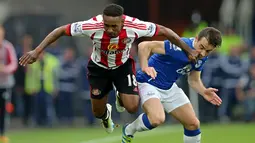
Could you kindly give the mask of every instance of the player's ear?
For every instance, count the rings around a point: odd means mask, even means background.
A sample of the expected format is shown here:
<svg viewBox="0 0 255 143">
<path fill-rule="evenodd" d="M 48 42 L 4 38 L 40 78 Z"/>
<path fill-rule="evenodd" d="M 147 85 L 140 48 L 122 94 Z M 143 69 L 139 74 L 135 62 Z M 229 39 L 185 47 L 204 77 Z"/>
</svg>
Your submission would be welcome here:
<svg viewBox="0 0 255 143">
<path fill-rule="evenodd" d="M 124 23 L 125 19 L 123 17 L 121 20 L 121 24 L 124 25 Z"/>
<path fill-rule="evenodd" d="M 195 39 L 196 43 L 198 40 L 198 36 L 196 36 Z"/>
</svg>

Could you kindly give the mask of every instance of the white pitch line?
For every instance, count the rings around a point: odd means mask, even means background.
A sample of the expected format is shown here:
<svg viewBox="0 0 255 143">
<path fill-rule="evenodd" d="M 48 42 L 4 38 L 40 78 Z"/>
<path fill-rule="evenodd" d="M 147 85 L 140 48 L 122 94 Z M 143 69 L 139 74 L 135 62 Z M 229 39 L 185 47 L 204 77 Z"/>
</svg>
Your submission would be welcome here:
<svg viewBox="0 0 255 143">
<path fill-rule="evenodd" d="M 182 131 L 181 128 L 176 128 L 176 126 L 173 127 L 175 128 L 168 126 L 166 127 L 159 128 L 151 131 L 148 131 L 137 133 L 137 136 L 141 137 L 145 137 L 153 134 L 154 135 L 165 133 L 167 132 L 168 133 L 174 132 L 178 132 Z M 110 143 L 118 141 L 121 141 L 121 135 L 114 135 L 116 136 L 111 136 L 95 139 L 93 139 L 86 141 L 79 142 L 82 143 L 98 143 L 102 142 L 105 143 Z"/>
</svg>

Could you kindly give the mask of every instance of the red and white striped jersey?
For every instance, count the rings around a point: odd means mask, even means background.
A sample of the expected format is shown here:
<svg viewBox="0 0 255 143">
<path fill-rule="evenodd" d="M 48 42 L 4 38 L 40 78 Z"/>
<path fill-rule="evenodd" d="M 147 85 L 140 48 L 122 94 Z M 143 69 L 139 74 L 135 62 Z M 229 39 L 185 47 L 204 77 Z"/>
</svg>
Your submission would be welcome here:
<svg viewBox="0 0 255 143">
<path fill-rule="evenodd" d="M 13 73 L 14 73 L 18 66 L 18 65 L 15 48 L 13 46 L 9 41 L 5 40 L 4 40 L 0 46 L 0 65 L 2 69 L 0 72 L 0 88 L 10 88 L 14 86 L 15 82 Z"/>
<path fill-rule="evenodd" d="M 137 38 L 144 37 L 151 37 L 157 34 L 158 30 L 157 25 L 153 23 L 139 20 L 139 19 L 128 16 L 123 16 L 125 20 L 123 29 L 121 31 L 118 37 L 114 38 L 109 37 L 104 30 L 103 18 L 102 14 L 92 18 L 86 21 L 82 21 L 73 23 L 68 26 L 66 32 L 71 36 L 88 36 L 92 39 L 93 43 L 93 51 L 91 57 L 92 61 L 101 67 L 108 69 L 114 69 L 126 62 L 130 56 L 130 49 L 133 43 Z"/>
</svg>

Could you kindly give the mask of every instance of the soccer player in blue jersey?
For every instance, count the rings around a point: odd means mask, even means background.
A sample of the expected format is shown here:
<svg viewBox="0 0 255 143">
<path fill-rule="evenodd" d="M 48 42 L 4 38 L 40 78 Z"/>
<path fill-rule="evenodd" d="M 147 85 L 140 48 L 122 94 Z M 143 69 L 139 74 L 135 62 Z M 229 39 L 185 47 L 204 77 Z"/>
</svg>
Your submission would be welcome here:
<svg viewBox="0 0 255 143">
<path fill-rule="evenodd" d="M 203 65 L 206 61 L 209 54 L 217 48 L 221 46 L 222 40 L 220 31 L 212 27 L 207 27 L 200 32 L 196 38 L 182 38 L 183 41 L 198 52 L 199 56 L 199 60 L 195 63 L 190 61 L 185 53 L 180 48 L 168 41 L 150 41 L 139 43 L 139 56 L 141 69 L 137 74 L 138 87 L 141 98 L 141 102 L 145 113 L 142 114 L 133 122 L 124 126 L 123 128 L 122 143 L 130 143 L 134 136 L 135 132 L 150 130 L 162 124 L 165 120 L 165 115 L 164 111 L 170 114 L 178 120 L 184 127 L 184 143 L 200 143 L 201 138 L 200 123 L 189 100 L 181 88 L 178 87 L 175 82 L 181 76 L 188 74 L 188 81 L 190 86 L 201 95 L 204 99 L 213 104 L 219 106 L 222 101 L 216 93 L 218 90 L 214 88 L 206 88 L 201 81 L 200 76 Z M 152 52 L 154 54 L 149 58 L 149 57 Z"/>
</svg>

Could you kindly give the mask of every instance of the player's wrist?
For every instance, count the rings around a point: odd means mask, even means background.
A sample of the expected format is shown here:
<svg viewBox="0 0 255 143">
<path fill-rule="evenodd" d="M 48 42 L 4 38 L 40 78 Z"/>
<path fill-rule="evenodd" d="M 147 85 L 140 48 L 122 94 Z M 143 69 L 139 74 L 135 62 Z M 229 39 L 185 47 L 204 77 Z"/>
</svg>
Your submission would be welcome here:
<svg viewBox="0 0 255 143">
<path fill-rule="evenodd" d="M 204 97 L 206 96 L 206 88 L 205 88 L 201 90 L 200 94 L 203 98 Z"/>
<path fill-rule="evenodd" d="M 39 54 L 43 51 L 43 48 L 39 47 L 37 47 L 36 49 L 35 47 L 35 52 Z"/>
<path fill-rule="evenodd" d="M 147 66 L 143 66 L 145 67 L 141 67 L 141 69 L 143 72 L 147 70 L 146 69 L 150 68 Z"/>
</svg>

